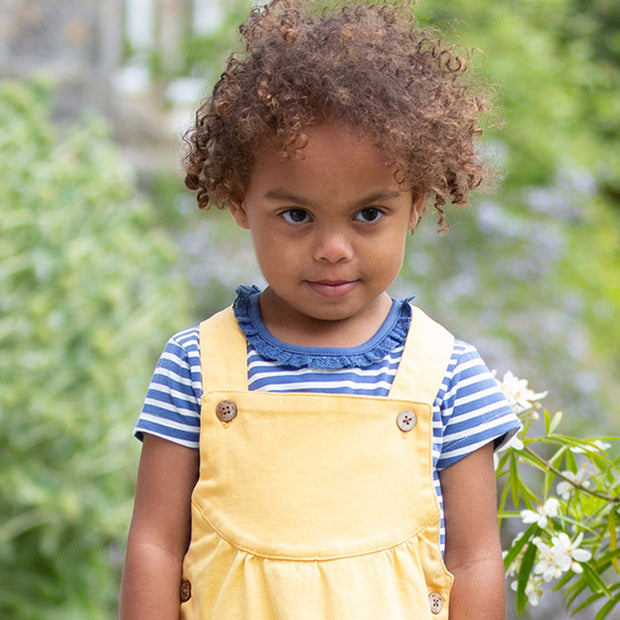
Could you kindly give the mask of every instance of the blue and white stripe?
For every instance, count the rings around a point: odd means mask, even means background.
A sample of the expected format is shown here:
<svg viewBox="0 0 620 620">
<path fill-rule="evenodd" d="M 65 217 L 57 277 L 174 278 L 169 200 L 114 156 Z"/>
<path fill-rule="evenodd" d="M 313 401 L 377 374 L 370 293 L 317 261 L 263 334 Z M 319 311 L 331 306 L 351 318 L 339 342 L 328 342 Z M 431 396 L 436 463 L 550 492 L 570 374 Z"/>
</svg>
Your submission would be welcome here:
<svg viewBox="0 0 620 620">
<path fill-rule="evenodd" d="M 402 344 L 383 359 L 365 368 L 320 369 L 306 368 L 299 368 L 283 365 L 263 358 L 250 346 L 248 353 L 248 388 L 253 391 L 294 392 L 314 392 L 348 394 L 359 394 L 367 396 L 388 396 L 404 348 Z"/>
</svg>

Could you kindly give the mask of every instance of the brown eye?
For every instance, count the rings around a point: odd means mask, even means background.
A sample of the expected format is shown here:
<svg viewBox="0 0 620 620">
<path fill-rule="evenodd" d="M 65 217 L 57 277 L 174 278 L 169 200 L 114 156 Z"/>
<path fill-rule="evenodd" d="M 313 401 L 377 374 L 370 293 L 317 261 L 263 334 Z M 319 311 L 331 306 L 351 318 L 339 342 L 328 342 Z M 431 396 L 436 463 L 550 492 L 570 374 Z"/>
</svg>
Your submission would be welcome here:
<svg viewBox="0 0 620 620">
<path fill-rule="evenodd" d="M 384 213 L 381 209 L 373 207 L 363 209 L 356 214 L 354 220 L 367 223 L 372 223 L 376 222 L 383 217 Z"/>
<path fill-rule="evenodd" d="M 295 225 L 303 224 L 310 221 L 310 216 L 305 210 L 301 209 L 290 209 L 283 212 L 282 216 L 286 222 Z"/>
</svg>

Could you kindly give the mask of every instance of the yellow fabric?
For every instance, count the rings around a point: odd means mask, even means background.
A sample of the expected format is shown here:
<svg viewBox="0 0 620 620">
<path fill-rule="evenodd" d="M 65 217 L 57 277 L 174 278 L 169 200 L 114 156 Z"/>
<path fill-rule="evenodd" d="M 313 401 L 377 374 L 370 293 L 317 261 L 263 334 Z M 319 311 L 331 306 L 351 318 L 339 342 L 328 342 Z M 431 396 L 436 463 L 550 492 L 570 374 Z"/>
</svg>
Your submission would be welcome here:
<svg viewBox="0 0 620 620">
<path fill-rule="evenodd" d="M 191 584 L 191 597 L 181 605 L 181 618 L 189 620 L 401 620 L 448 619 L 448 594 L 453 580 L 443 565 L 439 548 L 439 509 L 432 481 L 431 457 L 432 435 L 432 406 L 452 350 L 453 337 L 416 308 L 400 366 L 388 397 L 251 392 L 247 390 L 246 343 L 230 308 L 202 323 L 200 336 L 204 395 L 201 415 L 200 476 L 192 497 L 192 539 L 183 567 L 183 579 Z M 238 415 L 229 423 L 220 422 L 215 412 L 218 402 L 226 400 L 235 403 Z M 417 423 L 410 432 L 402 432 L 395 421 L 402 410 L 415 412 Z M 431 613 L 428 594 L 440 593 L 444 606 L 438 614 Z"/>
</svg>

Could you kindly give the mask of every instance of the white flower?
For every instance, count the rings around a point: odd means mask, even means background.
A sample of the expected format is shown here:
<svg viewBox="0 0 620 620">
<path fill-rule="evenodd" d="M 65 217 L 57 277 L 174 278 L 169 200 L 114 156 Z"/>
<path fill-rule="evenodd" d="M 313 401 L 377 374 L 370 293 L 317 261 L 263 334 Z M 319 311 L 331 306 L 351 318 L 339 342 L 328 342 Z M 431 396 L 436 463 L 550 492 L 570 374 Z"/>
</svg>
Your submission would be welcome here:
<svg viewBox="0 0 620 620">
<path fill-rule="evenodd" d="M 591 552 L 579 548 L 584 535 L 581 532 L 573 542 L 566 533 L 562 532 L 559 535 L 551 537 L 555 552 L 561 560 L 561 565 L 564 570 L 572 570 L 577 573 L 581 573 L 583 569 L 578 562 L 584 562 L 589 560 L 592 556 Z"/>
<path fill-rule="evenodd" d="M 541 540 L 537 540 L 535 543 L 539 551 L 539 560 L 534 567 L 534 575 L 540 575 L 545 582 L 549 582 L 553 579 L 557 579 L 561 576 L 563 571 L 559 564 L 553 547 L 545 543 Z"/>
<path fill-rule="evenodd" d="M 546 528 L 548 523 L 548 517 L 552 518 L 557 516 L 559 507 L 559 501 L 554 498 L 549 498 L 544 505 L 539 505 L 536 512 L 531 510 L 525 510 L 521 511 L 521 517 L 524 523 L 528 524 L 536 522 L 540 528 Z"/>
<path fill-rule="evenodd" d="M 570 471 L 565 471 L 561 474 L 569 480 L 563 480 L 557 485 L 556 490 L 558 494 L 565 500 L 569 499 L 576 485 L 578 485 L 587 488 L 589 487 L 589 483 L 586 479 L 589 474 L 585 468 L 581 468 L 576 474 Z"/>
<path fill-rule="evenodd" d="M 504 374 L 502 381 L 498 381 L 514 411 L 517 413 L 530 409 L 535 401 L 546 396 L 547 392 L 536 393 L 528 387 L 528 381 L 524 379 L 520 379 L 509 371 Z"/>
<path fill-rule="evenodd" d="M 580 534 L 573 542 L 566 533 L 562 532 L 551 537 L 551 546 L 539 539 L 534 541 L 540 553 L 539 560 L 534 567 L 534 575 L 540 575 L 545 582 L 560 578 L 563 573 L 572 570 L 577 573 L 583 572 L 579 562 L 588 561 L 591 557 L 591 552 L 578 548 L 584 535 Z"/>
<path fill-rule="evenodd" d="M 540 580 L 534 577 L 530 577 L 526 585 L 525 593 L 528 598 L 529 603 L 533 606 L 537 606 L 538 605 L 543 594 L 542 584 L 541 584 Z M 514 580 L 511 584 L 511 589 L 516 592 L 518 582 Z"/>
</svg>

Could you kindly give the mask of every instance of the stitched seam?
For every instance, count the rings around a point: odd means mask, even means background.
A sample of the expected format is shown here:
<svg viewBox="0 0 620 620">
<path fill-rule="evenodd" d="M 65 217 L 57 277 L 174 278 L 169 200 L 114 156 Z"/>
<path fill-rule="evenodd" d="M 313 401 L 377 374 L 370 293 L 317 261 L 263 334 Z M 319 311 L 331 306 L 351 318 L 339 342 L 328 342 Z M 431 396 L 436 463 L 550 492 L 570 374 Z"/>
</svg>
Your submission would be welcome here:
<svg viewBox="0 0 620 620">
<path fill-rule="evenodd" d="M 365 551 L 343 554 L 326 556 L 306 556 L 300 557 L 277 554 L 270 554 L 258 552 L 252 548 L 236 543 L 222 533 L 220 529 L 216 527 L 203 511 L 199 504 L 192 500 L 193 505 L 203 519 L 213 530 L 220 538 L 238 550 L 263 559 L 302 562 L 331 561 L 365 556 L 395 548 L 405 543 L 414 537 L 426 528 L 436 523 L 439 529 L 439 518 L 438 514 L 429 519 L 418 527 L 412 532 L 399 541 L 378 547 Z"/>
</svg>

